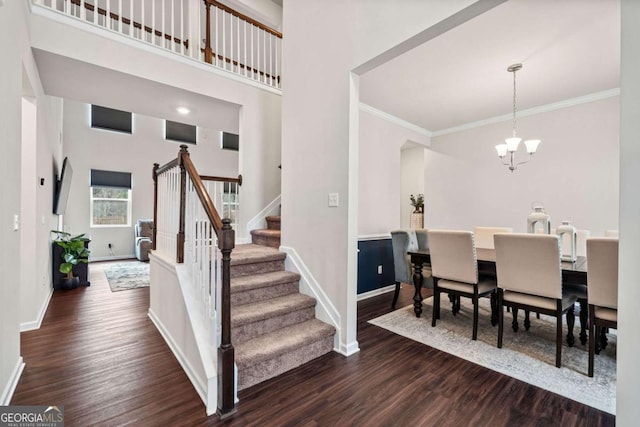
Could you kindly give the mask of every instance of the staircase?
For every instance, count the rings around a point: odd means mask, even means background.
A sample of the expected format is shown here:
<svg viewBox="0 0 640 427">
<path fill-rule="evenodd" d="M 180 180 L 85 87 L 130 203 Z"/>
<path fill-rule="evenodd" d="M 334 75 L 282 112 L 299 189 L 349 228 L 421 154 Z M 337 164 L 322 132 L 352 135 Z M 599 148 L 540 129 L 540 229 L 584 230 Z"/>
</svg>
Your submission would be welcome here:
<svg viewBox="0 0 640 427">
<path fill-rule="evenodd" d="M 276 248 L 280 247 L 281 225 L 280 216 L 266 216 L 267 225 L 267 229 L 259 229 L 251 231 L 252 243 Z"/>
<path fill-rule="evenodd" d="M 231 316 L 232 336 L 238 373 L 238 391 L 283 373 L 331 351 L 333 347 L 335 328 L 315 318 L 315 299 L 299 293 L 299 274 L 285 271 L 284 266 L 286 255 L 273 247 L 253 244 L 237 245 L 232 253 L 231 268 Z M 278 232 L 277 238 L 279 247 L 279 231 L 271 228 L 267 230 L 255 230 Z M 279 229 L 279 216 L 276 222 Z"/>
</svg>

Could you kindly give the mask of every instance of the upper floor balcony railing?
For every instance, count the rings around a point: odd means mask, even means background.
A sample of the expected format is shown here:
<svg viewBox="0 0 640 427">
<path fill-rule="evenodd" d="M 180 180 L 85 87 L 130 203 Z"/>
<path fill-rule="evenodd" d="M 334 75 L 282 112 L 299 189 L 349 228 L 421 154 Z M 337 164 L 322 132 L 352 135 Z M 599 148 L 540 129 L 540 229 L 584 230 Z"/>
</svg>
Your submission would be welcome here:
<svg viewBox="0 0 640 427">
<path fill-rule="evenodd" d="M 215 0 L 33 0 L 33 4 L 45 7 L 70 17 L 141 41 L 211 65 L 275 88 L 280 88 L 282 34 L 275 30 Z"/>
</svg>

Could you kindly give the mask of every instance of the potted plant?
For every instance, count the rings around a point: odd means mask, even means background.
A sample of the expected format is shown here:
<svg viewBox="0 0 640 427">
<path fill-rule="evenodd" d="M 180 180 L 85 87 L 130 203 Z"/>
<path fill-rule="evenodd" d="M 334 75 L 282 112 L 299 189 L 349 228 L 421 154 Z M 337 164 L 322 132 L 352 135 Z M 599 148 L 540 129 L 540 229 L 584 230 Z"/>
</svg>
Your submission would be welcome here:
<svg viewBox="0 0 640 427">
<path fill-rule="evenodd" d="M 419 194 L 415 197 L 412 193 L 410 196 L 410 202 L 411 204 L 414 208 L 414 213 L 423 213 L 424 205 L 424 196 L 423 194 Z"/>
<path fill-rule="evenodd" d="M 411 215 L 411 220 L 410 225 L 412 229 L 422 229 L 424 226 L 424 194 L 417 194 L 417 197 L 412 194 L 410 196 L 410 202 L 414 209 Z"/>
<path fill-rule="evenodd" d="M 83 234 L 71 237 L 71 234 L 63 231 L 51 230 L 52 233 L 56 233 L 55 243 L 63 249 L 62 257 L 64 262 L 59 266 L 59 271 L 66 275 L 61 284 L 63 289 L 73 289 L 79 285 L 79 277 L 73 275 L 73 267 L 80 263 L 88 263 L 88 259 L 90 252 L 85 243 L 90 240 Z"/>
</svg>

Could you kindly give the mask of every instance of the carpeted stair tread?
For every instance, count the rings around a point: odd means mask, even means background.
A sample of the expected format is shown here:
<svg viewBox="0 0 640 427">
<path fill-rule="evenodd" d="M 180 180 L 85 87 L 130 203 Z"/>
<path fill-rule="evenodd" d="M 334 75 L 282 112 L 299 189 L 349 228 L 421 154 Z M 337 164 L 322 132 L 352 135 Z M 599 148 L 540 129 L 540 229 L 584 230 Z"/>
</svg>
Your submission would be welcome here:
<svg viewBox="0 0 640 427">
<path fill-rule="evenodd" d="M 334 335 L 335 331 L 334 327 L 316 319 L 312 319 L 307 321 L 286 327 L 250 340 L 236 345 L 235 346 L 236 363 L 239 370 L 249 366 L 255 365 L 266 360 L 271 359 L 288 352 L 293 352 L 298 348 Z"/>
<path fill-rule="evenodd" d="M 231 314 L 231 324 L 232 328 L 236 328 L 240 326 L 258 322 L 297 311 L 303 310 L 310 307 L 314 307 L 316 303 L 315 299 L 306 295 L 297 293 L 299 294 L 292 294 L 251 304 L 246 304 L 235 307 Z"/>
<path fill-rule="evenodd" d="M 265 218 L 267 223 L 267 228 L 273 230 L 281 230 L 281 217 L 279 216 L 268 216 Z"/>
<path fill-rule="evenodd" d="M 260 229 L 251 231 L 252 243 L 256 244 L 275 248 L 279 248 L 281 241 L 281 231 L 273 229 Z"/>
<path fill-rule="evenodd" d="M 281 236 L 281 230 L 269 229 L 255 229 L 257 230 L 252 230 L 251 233 L 253 235 L 258 235 L 270 237 L 274 236 L 279 237 Z"/>
<path fill-rule="evenodd" d="M 240 245 L 237 245 L 233 250 L 231 254 L 231 266 L 270 261 L 281 261 L 286 258 L 286 254 L 279 251 L 275 248 L 253 244 L 244 244 Z"/>
<path fill-rule="evenodd" d="M 266 273 L 243 276 L 232 278 L 230 284 L 230 290 L 231 294 L 273 286 L 278 284 L 299 281 L 301 276 L 299 274 L 287 271 L 275 271 Z"/>
</svg>

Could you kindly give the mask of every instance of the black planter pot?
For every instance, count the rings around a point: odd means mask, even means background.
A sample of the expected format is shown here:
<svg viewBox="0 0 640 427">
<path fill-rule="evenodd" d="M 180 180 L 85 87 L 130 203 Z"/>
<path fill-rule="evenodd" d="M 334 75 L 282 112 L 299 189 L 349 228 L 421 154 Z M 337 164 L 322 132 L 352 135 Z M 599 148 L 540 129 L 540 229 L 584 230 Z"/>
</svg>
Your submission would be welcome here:
<svg viewBox="0 0 640 427">
<path fill-rule="evenodd" d="M 60 288 L 63 289 L 68 290 L 73 289 L 79 286 L 80 282 L 80 281 L 79 277 L 66 278 L 66 277 L 62 279 L 61 278 L 61 283 Z"/>
</svg>

